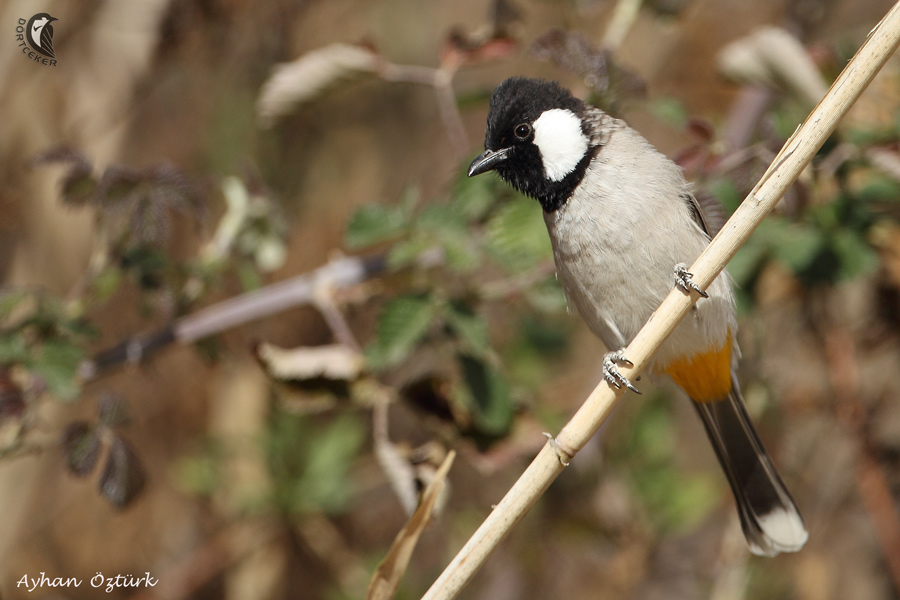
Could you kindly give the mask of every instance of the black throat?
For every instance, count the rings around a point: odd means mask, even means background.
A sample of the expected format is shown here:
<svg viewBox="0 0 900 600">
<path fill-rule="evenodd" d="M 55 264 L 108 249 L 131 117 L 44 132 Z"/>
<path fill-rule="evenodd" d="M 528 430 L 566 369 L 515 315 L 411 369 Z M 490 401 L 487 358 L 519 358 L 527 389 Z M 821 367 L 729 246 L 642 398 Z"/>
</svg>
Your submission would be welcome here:
<svg viewBox="0 0 900 600">
<path fill-rule="evenodd" d="M 535 147 L 517 147 L 518 152 L 507 161 L 497 167 L 496 171 L 505 181 L 524 194 L 537 200 L 545 212 L 552 213 L 559 209 L 567 202 L 583 179 L 591 161 L 596 155 L 599 148 L 591 148 L 579 162 L 574 169 L 559 181 L 553 181 L 544 177 L 544 170 L 541 158 Z"/>
</svg>

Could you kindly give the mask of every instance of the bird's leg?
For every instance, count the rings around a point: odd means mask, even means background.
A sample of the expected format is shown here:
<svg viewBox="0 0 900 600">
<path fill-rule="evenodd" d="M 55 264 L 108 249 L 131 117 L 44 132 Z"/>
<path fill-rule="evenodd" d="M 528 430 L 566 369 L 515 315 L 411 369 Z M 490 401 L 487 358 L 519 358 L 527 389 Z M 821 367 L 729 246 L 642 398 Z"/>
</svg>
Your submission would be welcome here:
<svg viewBox="0 0 900 600">
<path fill-rule="evenodd" d="M 710 296 L 692 281 L 693 274 L 687 270 L 687 265 L 684 263 L 677 263 L 674 268 L 675 285 L 690 295 L 690 291 L 696 291 L 702 298 L 707 298 Z"/>
<path fill-rule="evenodd" d="M 604 379 L 611 385 L 618 389 L 624 386 L 637 394 L 641 394 L 624 375 L 621 374 L 618 368 L 617 363 L 627 366 L 633 366 L 633 363 L 626 358 L 622 353 L 624 349 L 614 352 L 609 352 L 603 356 L 602 368 Z"/>
</svg>

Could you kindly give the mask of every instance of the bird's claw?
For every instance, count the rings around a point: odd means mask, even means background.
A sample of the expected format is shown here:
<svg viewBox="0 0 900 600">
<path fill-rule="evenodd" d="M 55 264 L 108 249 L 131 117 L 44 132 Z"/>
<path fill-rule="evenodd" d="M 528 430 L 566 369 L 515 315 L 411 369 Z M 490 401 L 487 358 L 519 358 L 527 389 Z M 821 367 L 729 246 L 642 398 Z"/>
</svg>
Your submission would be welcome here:
<svg viewBox="0 0 900 600">
<path fill-rule="evenodd" d="M 623 386 L 637 394 L 642 394 L 639 390 L 633 386 L 629 379 L 620 373 L 617 364 L 621 364 L 630 367 L 634 364 L 624 356 L 621 351 L 607 353 L 604 357 L 602 366 L 604 379 L 618 390 Z"/>
<path fill-rule="evenodd" d="M 688 294 L 692 291 L 696 291 L 701 297 L 705 298 L 709 297 L 708 293 L 702 290 L 692 279 L 693 274 L 687 270 L 687 266 L 683 263 L 675 264 L 674 273 L 675 281 L 677 286 Z"/>
</svg>

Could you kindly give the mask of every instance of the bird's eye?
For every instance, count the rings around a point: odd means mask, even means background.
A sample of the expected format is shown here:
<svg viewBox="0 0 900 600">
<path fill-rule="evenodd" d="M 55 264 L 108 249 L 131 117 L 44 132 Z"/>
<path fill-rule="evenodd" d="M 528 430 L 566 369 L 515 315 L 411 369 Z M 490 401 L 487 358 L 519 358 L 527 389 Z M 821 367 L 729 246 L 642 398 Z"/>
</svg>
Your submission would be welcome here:
<svg viewBox="0 0 900 600">
<path fill-rule="evenodd" d="M 528 123 L 523 123 L 516 126 L 514 132 L 517 138 L 524 140 L 530 135 L 531 131 L 531 127 Z"/>
</svg>

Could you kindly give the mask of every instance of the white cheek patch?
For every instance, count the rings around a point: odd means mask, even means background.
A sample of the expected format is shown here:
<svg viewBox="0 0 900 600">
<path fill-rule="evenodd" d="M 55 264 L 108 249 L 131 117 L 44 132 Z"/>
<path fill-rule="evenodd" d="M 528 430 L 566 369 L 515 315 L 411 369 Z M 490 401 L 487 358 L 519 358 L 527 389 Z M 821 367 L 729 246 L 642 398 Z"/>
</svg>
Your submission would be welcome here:
<svg viewBox="0 0 900 600">
<path fill-rule="evenodd" d="M 551 109 L 543 113 L 533 124 L 534 132 L 534 143 L 540 151 L 546 177 L 553 181 L 560 181 L 567 175 L 572 172 L 585 155 L 588 147 L 588 140 L 582 131 L 580 118 L 568 109 Z"/>
</svg>

